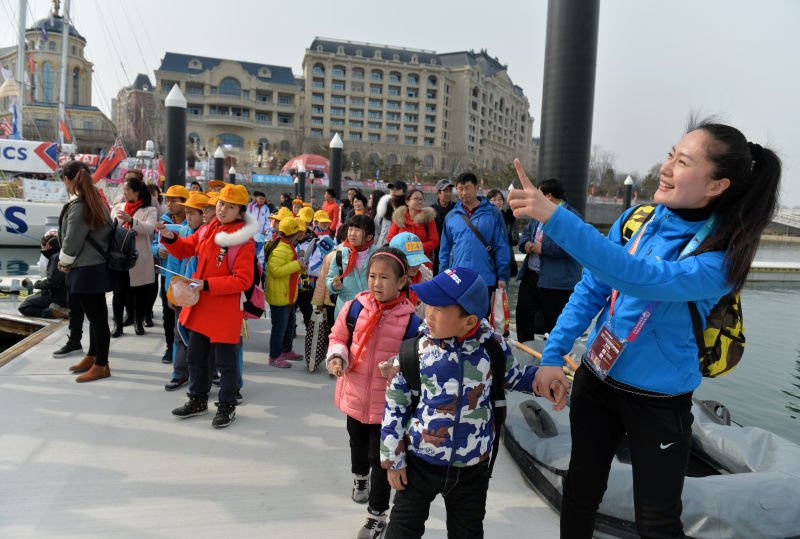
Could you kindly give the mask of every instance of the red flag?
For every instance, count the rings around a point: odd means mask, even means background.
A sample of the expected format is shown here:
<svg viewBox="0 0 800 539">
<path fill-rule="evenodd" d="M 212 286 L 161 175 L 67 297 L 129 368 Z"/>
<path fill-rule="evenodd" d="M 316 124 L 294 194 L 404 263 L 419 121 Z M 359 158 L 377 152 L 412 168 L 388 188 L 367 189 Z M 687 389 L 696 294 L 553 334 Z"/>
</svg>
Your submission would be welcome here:
<svg viewBox="0 0 800 539">
<path fill-rule="evenodd" d="M 96 182 L 107 177 L 123 160 L 127 158 L 127 155 L 122 145 L 121 141 L 118 137 L 115 142 L 106 155 L 104 160 L 99 164 L 93 176 L 94 181 Z"/>
<path fill-rule="evenodd" d="M 67 125 L 66 122 L 62 121 L 60 122 L 59 123 L 59 130 L 61 133 L 65 142 L 70 142 L 71 140 L 71 136 Z"/>
<path fill-rule="evenodd" d="M 160 182 L 164 179 L 166 175 L 165 166 L 165 162 L 163 158 L 158 160 L 157 171 L 158 169 L 159 178 L 159 182 Z"/>
</svg>

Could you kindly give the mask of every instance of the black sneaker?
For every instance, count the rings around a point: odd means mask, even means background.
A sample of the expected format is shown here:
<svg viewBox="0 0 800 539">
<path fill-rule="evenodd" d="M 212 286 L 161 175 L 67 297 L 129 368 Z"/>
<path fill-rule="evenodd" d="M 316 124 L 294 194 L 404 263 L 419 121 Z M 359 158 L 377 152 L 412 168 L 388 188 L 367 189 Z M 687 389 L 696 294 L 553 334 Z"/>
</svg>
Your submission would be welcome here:
<svg viewBox="0 0 800 539">
<path fill-rule="evenodd" d="M 193 395 L 189 395 L 189 400 L 182 406 L 173 410 L 172 414 L 177 417 L 183 419 L 199 415 L 204 415 L 208 413 L 207 400 Z"/>
<path fill-rule="evenodd" d="M 66 357 L 75 354 L 83 354 L 82 347 L 80 343 L 75 343 L 68 341 L 65 345 L 53 352 L 53 357 L 58 358 Z"/>
<path fill-rule="evenodd" d="M 167 349 L 161 359 L 161 362 L 165 364 L 172 364 L 172 356 L 173 354 L 172 349 Z"/>
<path fill-rule="evenodd" d="M 179 379 L 173 378 L 170 382 L 165 385 L 165 391 L 174 391 L 182 387 L 189 382 L 185 379 Z"/>
<path fill-rule="evenodd" d="M 238 405 L 242 405 L 244 400 L 243 397 L 241 393 L 241 391 L 237 391 L 235 397 L 237 404 Z"/>
<path fill-rule="evenodd" d="M 216 414 L 212 421 L 212 427 L 217 428 L 223 428 L 228 426 L 235 421 L 235 411 L 236 405 L 232 404 L 216 402 L 215 404 L 218 409 Z"/>
</svg>

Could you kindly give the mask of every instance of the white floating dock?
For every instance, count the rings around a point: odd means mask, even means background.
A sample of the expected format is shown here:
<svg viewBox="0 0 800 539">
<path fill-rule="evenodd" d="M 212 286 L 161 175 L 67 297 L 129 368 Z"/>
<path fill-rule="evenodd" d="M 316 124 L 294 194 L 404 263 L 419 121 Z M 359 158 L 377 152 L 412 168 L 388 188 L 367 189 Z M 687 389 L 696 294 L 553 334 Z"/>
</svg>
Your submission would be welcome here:
<svg viewBox="0 0 800 539">
<path fill-rule="evenodd" d="M 366 518 L 365 506 L 350 501 L 351 478 L 345 418 L 333 405 L 333 380 L 325 373 L 308 374 L 303 363 L 295 362 L 292 369 L 277 369 L 266 366 L 268 320 L 250 324 L 251 337 L 245 346 L 245 404 L 237 408 L 237 421 L 227 429 L 212 430 L 213 405 L 210 414 L 181 421 L 172 417 L 170 411 L 185 401 L 185 390 L 165 392 L 172 368 L 160 362 L 165 343 L 158 316 L 155 328 L 147 328 L 147 336 L 134 336 L 132 327 L 126 327 L 124 337 L 111 340 L 111 379 L 78 385 L 66 368 L 81 356 L 55 359 L 51 353 L 66 341 L 66 323 L 46 339 L 0 369 L 0 407 L 3 411 L 0 463 L 0 538 L 211 538 L 298 537 L 353 538 Z M 486 538 L 558 537 L 558 516 L 526 484 L 505 449 L 501 448 L 487 499 Z M 444 505 L 439 497 L 432 508 L 425 538 L 445 538 Z M 88 349 L 88 325 L 83 338 L 84 350 Z M 294 350 L 302 351 L 301 339 L 296 339 Z"/>
</svg>

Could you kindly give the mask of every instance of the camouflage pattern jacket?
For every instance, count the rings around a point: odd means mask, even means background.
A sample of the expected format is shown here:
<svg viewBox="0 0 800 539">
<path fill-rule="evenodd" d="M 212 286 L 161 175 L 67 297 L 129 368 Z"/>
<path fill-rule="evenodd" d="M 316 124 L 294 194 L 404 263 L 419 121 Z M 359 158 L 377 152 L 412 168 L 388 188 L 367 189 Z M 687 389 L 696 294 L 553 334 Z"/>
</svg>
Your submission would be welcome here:
<svg viewBox="0 0 800 539">
<path fill-rule="evenodd" d="M 458 338 L 436 339 L 429 336 L 427 326 L 423 326 L 418 352 L 420 360 L 420 396 L 418 408 L 412 413 L 410 406 L 411 391 L 401 372 L 396 373 L 386 390 L 386 400 L 381 432 L 380 457 L 384 469 L 403 469 L 406 465 L 406 451 L 411 451 L 415 456 L 435 465 L 460 467 L 471 466 L 489 459 L 495 435 L 490 396 L 491 382 L 490 358 L 482 343 L 489 338 L 497 338 L 506 356 L 505 389 L 531 393 L 533 380 L 537 368 L 533 366 L 521 367 L 500 335 L 495 333 L 486 320 L 482 320 L 475 332 L 462 340 Z M 399 368 L 399 360 L 394 357 L 394 366 Z"/>
</svg>

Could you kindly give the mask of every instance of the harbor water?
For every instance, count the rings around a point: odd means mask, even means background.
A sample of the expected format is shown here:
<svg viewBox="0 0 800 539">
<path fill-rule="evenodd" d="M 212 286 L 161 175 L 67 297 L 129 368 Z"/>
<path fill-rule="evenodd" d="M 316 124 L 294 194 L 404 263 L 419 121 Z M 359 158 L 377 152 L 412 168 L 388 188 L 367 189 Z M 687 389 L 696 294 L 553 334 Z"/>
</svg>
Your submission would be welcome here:
<svg viewBox="0 0 800 539">
<path fill-rule="evenodd" d="M 800 304 L 800 283 L 762 282 L 747 285 L 742 295 L 747 344 L 743 361 L 731 374 L 718 379 L 705 379 L 695 395 L 701 398 L 717 400 L 729 407 L 733 420 L 745 426 L 759 426 L 800 444 L 800 328 L 798 312 Z M 39 250 L 30 248 L 0 248 L 0 273 L 5 279 L 38 273 Z M 761 261 L 800 262 L 800 244 L 763 243 L 757 257 Z M 509 301 L 513 315 L 517 291 L 516 282 L 511 282 Z"/>
</svg>

